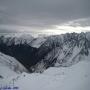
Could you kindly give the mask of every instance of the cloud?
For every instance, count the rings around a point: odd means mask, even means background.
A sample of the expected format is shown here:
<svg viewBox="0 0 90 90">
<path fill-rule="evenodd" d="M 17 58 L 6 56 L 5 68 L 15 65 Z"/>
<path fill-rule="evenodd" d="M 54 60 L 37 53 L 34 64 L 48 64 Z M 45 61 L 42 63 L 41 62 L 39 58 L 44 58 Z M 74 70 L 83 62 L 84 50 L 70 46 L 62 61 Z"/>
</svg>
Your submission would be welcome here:
<svg viewBox="0 0 90 90">
<path fill-rule="evenodd" d="M 86 26 L 90 26 L 90 17 L 88 18 L 82 18 L 70 21 L 64 24 L 64 25 L 75 26 L 73 27 L 80 26 L 85 27 Z"/>
<path fill-rule="evenodd" d="M 86 19 L 90 17 L 90 1 L 88 0 L 0 0 L 0 24 L 3 25 L 16 26 L 14 25 L 18 26 L 31 27 L 30 32 L 31 30 L 31 29 L 35 31 L 36 30 L 41 30 L 39 31 L 43 30 L 44 31 L 46 29 L 53 29 L 53 26 L 63 24 L 68 22 L 75 21 L 73 22 L 78 24 L 75 24 L 76 25 L 82 24 L 82 26 L 89 26 L 89 23 L 90 21 L 87 21 L 87 25 L 86 23 L 82 23 L 82 21 L 78 23 L 77 22 L 79 22 L 74 20 L 77 20 L 82 19 Z M 72 25 L 74 26 L 74 24 L 73 23 Z M 83 21 L 86 22 L 85 20 Z M 12 31 L 14 31 L 13 29 Z"/>
<path fill-rule="evenodd" d="M 61 24 L 55 25 L 54 24 L 53 29 L 45 29 L 44 32 L 55 34 L 69 33 L 76 32 L 76 33 L 85 32 L 90 32 L 90 18 L 85 18 L 87 19 L 83 18 L 81 19 L 74 20 Z"/>
<path fill-rule="evenodd" d="M 26 33 L 24 32 L 29 33 L 36 34 L 34 33 L 39 34 L 59 34 L 66 33 L 70 32 L 68 33 L 77 32 L 77 33 L 84 32 L 90 32 L 90 24 L 89 26 L 90 22 L 89 24 L 90 18 L 84 19 L 86 18 L 84 18 L 80 19 L 74 20 L 61 24 L 52 25 L 51 27 L 40 29 L 42 28 L 38 28 L 38 31 L 37 28 L 37 24 L 36 27 L 33 27 L 33 24 L 31 28 L 31 26 L 26 26 L 14 25 L 10 24 L 12 25 L 8 24 L 10 25 L 0 25 L 0 28 L 1 32 L 9 32 L 7 33 L 11 32 L 15 32 Z"/>
</svg>

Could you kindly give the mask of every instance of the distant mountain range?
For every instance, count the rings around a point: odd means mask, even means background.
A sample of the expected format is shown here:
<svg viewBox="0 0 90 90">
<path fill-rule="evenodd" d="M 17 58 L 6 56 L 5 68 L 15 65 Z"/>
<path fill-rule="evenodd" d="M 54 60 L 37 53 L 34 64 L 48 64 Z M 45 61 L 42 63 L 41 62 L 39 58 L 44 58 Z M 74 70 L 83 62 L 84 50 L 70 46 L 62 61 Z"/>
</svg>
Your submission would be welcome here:
<svg viewBox="0 0 90 90">
<path fill-rule="evenodd" d="M 89 60 L 90 56 L 90 34 L 89 32 L 87 33 L 68 33 L 59 35 L 45 36 L 34 38 L 33 36 L 29 35 L 24 35 L 26 34 L 20 35 L 16 34 L 16 35 L 7 34 L 3 35 L 0 35 L 0 52 L 6 54 L 15 58 L 31 72 L 42 72 L 46 69 L 50 67 L 68 67 L 74 64 L 75 64 L 80 61 L 86 59 L 84 60 Z"/>
</svg>

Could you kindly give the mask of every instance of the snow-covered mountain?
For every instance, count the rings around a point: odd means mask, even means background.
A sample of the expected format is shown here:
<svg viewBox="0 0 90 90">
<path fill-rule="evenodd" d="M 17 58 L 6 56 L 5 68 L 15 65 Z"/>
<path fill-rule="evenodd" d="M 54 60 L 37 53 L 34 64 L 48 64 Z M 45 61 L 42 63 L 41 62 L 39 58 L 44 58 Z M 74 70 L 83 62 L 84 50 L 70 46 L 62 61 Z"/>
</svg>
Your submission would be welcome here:
<svg viewBox="0 0 90 90">
<path fill-rule="evenodd" d="M 28 39 L 24 39 L 26 41 L 23 44 L 22 41 L 23 39 L 19 40 L 20 38 L 15 37 L 20 42 L 16 43 L 12 36 L 9 35 L 9 39 L 10 37 L 14 43 L 11 43 L 11 40 L 8 40 L 8 37 L 4 35 L 5 36 L 1 36 L 0 41 L 0 52 L 4 52 L 3 53 L 0 53 L 0 86 L 1 84 L 2 88 L 8 86 L 6 87 L 11 87 L 16 86 L 20 90 L 64 90 L 90 90 L 90 84 L 89 86 L 90 80 L 90 69 L 89 71 L 90 65 L 90 33 L 78 33 L 80 34 L 74 33 L 66 33 L 68 34 L 57 35 L 45 37 L 41 37 L 30 39 L 30 43 L 27 43 L 26 40 Z M 30 69 L 33 73 L 27 73 L 27 69 L 26 68 Z M 8 55 L 2 54 L 4 53 L 5 53 Z M 36 72 L 40 72 L 41 73 L 36 73 Z M 22 38 L 26 38 L 26 35 L 25 37 Z M 17 59 L 17 60 L 15 59 L 16 57 Z"/>
<path fill-rule="evenodd" d="M 90 53 L 90 33 L 88 32 L 86 33 L 68 33 L 60 35 L 55 35 L 44 37 L 45 36 L 35 38 L 29 35 L 11 35 L 4 35 L 0 37 L 0 51 L 11 56 L 12 56 L 18 60 L 25 66 L 29 69 L 30 67 L 30 71 L 37 72 L 42 72 L 46 69 L 53 66 L 58 67 L 65 67 L 72 66 L 72 65 L 77 63 L 85 58 L 89 58 L 90 56 L 89 51 Z"/>
<path fill-rule="evenodd" d="M 45 42 L 46 38 L 45 36 L 41 36 L 40 38 L 40 36 L 36 38 L 37 37 L 35 37 L 30 34 L 14 33 L 9 34 L 11 33 L 6 34 L 8 33 L 4 34 L 0 34 L 0 43 L 3 43 L 8 45 L 9 46 L 13 45 L 11 44 L 15 45 L 24 44 L 28 44 L 28 45 L 33 47 L 38 48 Z"/>
<path fill-rule="evenodd" d="M 34 66 L 31 68 L 36 72 L 41 72 L 49 67 L 54 66 L 58 67 L 62 66 L 63 67 L 67 67 L 77 63 L 78 62 L 85 59 L 85 58 L 89 59 L 90 57 L 90 37 L 89 39 L 90 33 L 79 33 L 81 34 L 73 33 L 69 33 L 62 35 L 52 36 L 48 37 L 48 38 L 41 46 L 38 51 L 38 56 L 40 56 L 40 60 L 41 58 L 40 62 L 39 62 Z"/>
<path fill-rule="evenodd" d="M 41 37 L 35 38 L 33 37 L 29 34 L 15 33 L 17 34 L 13 33 L 15 34 L 0 34 L 0 51 L 15 58 L 25 66 L 26 66 L 27 70 L 28 68 L 29 70 L 30 66 L 34 65 L 38 62 L 36 52 L 37 54 L 37 49 L 45 42 L 46 38 L 45 37 Z"/>
<path fill-rule="evenodd" d="M 10 56 L 4 54 L 0 52 L 0 77 L 2 78 L 6 78 L 14 75 L 17 74 L 24 72 L 28 72 L 28 70 L 19 62 L 14 58 Z"/>
<path fill-rule="evenodd" d="M 0 42 L 3 43 L 7 44 L 9 46 L 13 44 L 14 45 L 23 44 L 27 43 L 29 45 L 32 40 L 34 39 L 30 34 L 26 34 L 18 33 L 19 34 L 15 33 L 13 34 L 0 34 Z"/>
</svg>

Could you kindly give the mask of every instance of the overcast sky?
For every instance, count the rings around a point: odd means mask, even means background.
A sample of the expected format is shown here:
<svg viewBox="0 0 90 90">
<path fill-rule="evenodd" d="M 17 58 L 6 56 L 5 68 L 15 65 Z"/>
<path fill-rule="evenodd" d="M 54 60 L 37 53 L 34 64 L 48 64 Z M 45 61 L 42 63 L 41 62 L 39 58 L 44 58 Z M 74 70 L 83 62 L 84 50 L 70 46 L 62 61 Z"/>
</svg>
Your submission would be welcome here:
<svg viewBox="0 0 90 90">
<path fill-rule="evenodd" d="M 89 31 L 90 29 L 90 0 L 0 0 L 0 32 L 29 32 L 40 33 L 38 32 L 47 33 L 58 33 L 71 32 L 75 31 L 78 32 L 85 31 Z"/>
</svg>

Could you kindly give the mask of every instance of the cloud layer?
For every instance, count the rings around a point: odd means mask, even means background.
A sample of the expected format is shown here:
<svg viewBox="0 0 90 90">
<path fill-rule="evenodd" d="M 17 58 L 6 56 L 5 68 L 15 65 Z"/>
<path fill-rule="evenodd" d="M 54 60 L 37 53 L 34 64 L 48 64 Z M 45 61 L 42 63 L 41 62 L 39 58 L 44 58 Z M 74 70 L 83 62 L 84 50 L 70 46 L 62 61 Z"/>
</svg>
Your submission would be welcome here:
<svg viewBox="0 0 90 90">
<path fill-rule="evenodd" d="M 21 31 L 22 28 L 22 32 L 24 27 L 24 31 L 34 31 L 40 30 L 42 32 L 46 30 L 51 30 L 51 29 L 55 31 L 55 25 L 59 25 L 59 26 L 63 24 L 72 24 L 73 27 L 75 23 L 76 27 L 77 26 L 79 25 L 83 27 L 84 26 L 90 26 L 90 4 L 89 6 L 90 2 L 89 0 L 0 0 L 0 27 L 6 26 L 5 27 L 6 30 L 3 29 L 3 31 L 1 29 L 1 32 L 14 32 Z M 6 28 L 8 26 L 9 29 L 10 27 L 10 30 Z M 72 25 L 68 25 L 70 26 Z M 28 27 L 28 30 L 27 29 Z"/>
</svg>

